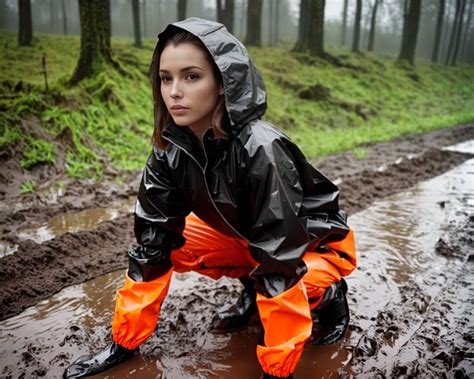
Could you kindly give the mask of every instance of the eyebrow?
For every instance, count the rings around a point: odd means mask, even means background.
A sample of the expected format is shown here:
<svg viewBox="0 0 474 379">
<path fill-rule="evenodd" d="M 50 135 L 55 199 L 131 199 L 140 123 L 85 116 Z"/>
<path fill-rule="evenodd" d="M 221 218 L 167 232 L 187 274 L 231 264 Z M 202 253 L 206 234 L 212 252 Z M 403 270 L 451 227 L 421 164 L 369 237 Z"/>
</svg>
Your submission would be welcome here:
<svg viewBox="0 0 474 379">
<path fill-rule="evenodd" d="M 182 72 L 192 69 L 198 69 L 203 71 L 203 69 L 199 67 L 195 66 L 187 66 L 189 67 L 185 67 L 180 70 L 180 72 Z M 169 71 L 167 70 L 161 69 L 158 71 L 163 72 L 169 73 Z"/>
</svg>

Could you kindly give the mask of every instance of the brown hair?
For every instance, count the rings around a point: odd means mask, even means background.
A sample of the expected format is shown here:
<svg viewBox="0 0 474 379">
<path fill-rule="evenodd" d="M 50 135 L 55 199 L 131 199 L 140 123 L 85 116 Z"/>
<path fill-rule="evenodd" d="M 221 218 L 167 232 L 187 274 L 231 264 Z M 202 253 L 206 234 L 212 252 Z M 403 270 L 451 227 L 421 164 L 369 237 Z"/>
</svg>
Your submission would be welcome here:
<svg viewBox="0 0 474 379">
<path fill-rule="evenodd" d="M 204 53 L 206 58 L 213 68 L 214 76 L 219 85 L 223 85 L 222 77 L 220 72 L 211 55 L 203 43 L 194 35 L 186 31 L 178 29 L 178 31 L 165 37 L 164 41 L 160 41 L 152 63 L 151 72 L 151 82 L 153 97 L 154 119 L 154 128 L 152 138 L 152 144 L 157 147 L 163 150 L 167 148 L 168 142 L 161 137 L 162 131 L 172 122 L 172 118 L 167 109 L 161 94 L 160 86 L 161 84 L 159 73 L 160 68 L 159 65 L 162 52 L 170 43 L 176 46 L 183 43 L 189 43 L 201 49 Z M 214 111 L 211 124 L 214 132 L 214 138 L 222 138 L 226 136 L 223 126 L 223 122 L 227 114 L 225 111 L 225 96 L 221 95 Z"/>
</svg>

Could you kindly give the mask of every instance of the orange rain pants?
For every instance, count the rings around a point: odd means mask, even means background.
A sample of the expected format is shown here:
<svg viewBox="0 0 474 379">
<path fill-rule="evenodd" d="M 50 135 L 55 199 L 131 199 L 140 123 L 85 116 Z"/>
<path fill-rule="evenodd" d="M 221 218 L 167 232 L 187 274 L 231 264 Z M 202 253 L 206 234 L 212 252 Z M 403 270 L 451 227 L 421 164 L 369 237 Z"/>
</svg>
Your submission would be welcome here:
<svg viewBox="0 0 474 379">
<path fill-rule="evenodd" d="M 117 291 L 115 311 L 112 326 L 113 339 L 117 343 L 129 349 L 135 348 L 146 340 L 155 329 L 161 305 L 168 291 L 173 269 L 178 272 L 195 271 L 215 279 L 225 276 L 236 278 L 249 274 L 258 264 L 250 255 L 246 241 L 229 237 L 220 233 L 191 213 L 187 218 L 184 233 L 187 242 L 183 247 L 172 252 L 171 259 L 173 266 L 167 273 L 156 279 L 146 282 L 135 282 L 126 274 L 124 287 Z M 257 346 L 257 357 L 264 372 L 275 376 L 284 377 L 293 373 L 306 341 L 311 336 L 312 324 L 310 310 L 318 304 L 326 288 L 352 272 L 356 265 L 354 237 L 352 229 L 343 241 L 325 244 L 332 249 L 323 253 L 307 252 L 303 258 L 308 270 L 301 280 L 291 288 L 275 297 L 269 298 L 257 293 L 257 304 L 264 331 L 264 346 Z M 317 299 L 309 304 L 308 299 Z"/>
</svg>

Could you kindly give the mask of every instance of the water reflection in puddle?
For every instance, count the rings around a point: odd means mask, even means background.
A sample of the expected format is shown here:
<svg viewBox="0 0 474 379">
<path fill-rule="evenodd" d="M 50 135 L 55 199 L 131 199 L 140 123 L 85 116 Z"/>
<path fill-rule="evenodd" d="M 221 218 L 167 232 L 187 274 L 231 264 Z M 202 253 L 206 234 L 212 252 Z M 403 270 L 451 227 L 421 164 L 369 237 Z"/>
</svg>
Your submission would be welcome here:
<svg viewBox="0 0 474 379">
<path fill-rule="evenodd" d="M 377 202 L 369 208 L 350 217 L 349 222 L 355 231 L 360 267 L 348 280 L 353 325 L 359 327 L 347 334 L 343 343 L 326 347 L 306 347 L 294 377 L 301 378 L 327 377 L 336 376 L 337 369 L 350 364 L 351 354 L 366 329 L 374 325 L 376 316 L 387 304 L 400 302 L 400 287 L 412 279 L 433 299 L 440 290 L 443 270 L 456 263 L 434 253 L 434 246 L 447 227 L 463 221 L 466 216 L 474 214 L 474 192 L 472 186 L 474 175 L 474 158 L 446 173 L 421 184 L 408 191 Z M 70 287 L 13 318 L 0 322 L 2 350 L 0 360 L 13 376 L 19 376 L 24 366 L 25 353 L 31 354 L 37 365 L 46 367 L 50 376 L 59 376 L 64 368 L 60 366 L 72 358 L 98 348 L 98 341 L 93 337 L 106 335 L 112 315 L 115 290 L 122 284 L 122 272 L 115 272 L 76 286 Z M 178 346 L 160 346 L 159 349 L 177 350 L 175 356 L 153 354 L 147 358 L 136 357 L 128 363 L 109 372 L 107 377 L 124 377 L 137 378 L 156 377 L 179 378 L 194 377 L 213 378 L 258 377 L 261 372 L 254 354 L 259 329 L 250 327 L 239 332 L 220 335 L 204 332 L 204 340 L 197 346 L 190 347 L 192 353 L 207 358 L 189 368 L 189 353 L 180 354 Z M 174 276 L 170 293 L 184 297 L 189 296 L 197 286 L 220 286 L 214 282 L 190 273 Z M 85 341 L 78 345 L 68 343 L 64 353 L 65 336 L 77 324 L 87 330 Z M 387 361 L 404 342 L 403 337 L 392 341 L 381 350 Z M 439 277 L 439 283 L 424 283 L 425 277 Z M 202 306 L 212 307 L 209 301 Z M 43 346 L 40 351 L 34 346 Z"/>
<path fill-rule="evenodd" d="M 116 202 L 107 208 L 93 208 L 74 213 L 70 213 L 60 214 L 51 218 L 48 222 L 38 225 L 32 225 L 18 230 L 18 237 L 24 240 L 31 239 L 38 243 L 46 241 L 68 232 L 72 233 L 82 231 L 94 229 L 102 222 L 113 220 L 121 215 L 132 212 L 136 197 L 130 197 L 125 201 Z"/>
</svg>

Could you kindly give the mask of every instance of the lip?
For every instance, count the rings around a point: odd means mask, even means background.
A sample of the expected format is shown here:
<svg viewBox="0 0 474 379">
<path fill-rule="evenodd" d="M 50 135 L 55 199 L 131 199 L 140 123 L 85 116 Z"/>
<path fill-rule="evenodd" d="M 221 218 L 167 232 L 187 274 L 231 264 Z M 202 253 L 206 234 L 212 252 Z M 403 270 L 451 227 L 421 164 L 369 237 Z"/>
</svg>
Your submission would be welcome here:
<svg viewBox="0 0 474 379">
<path fill-rule="evenodd" d="M 173 105 L 170 109 L 171 112 L 175 115 L 180 115 L 185 113 L 189 108 L 185 107 L 181 105 Z"/>
</svg>

